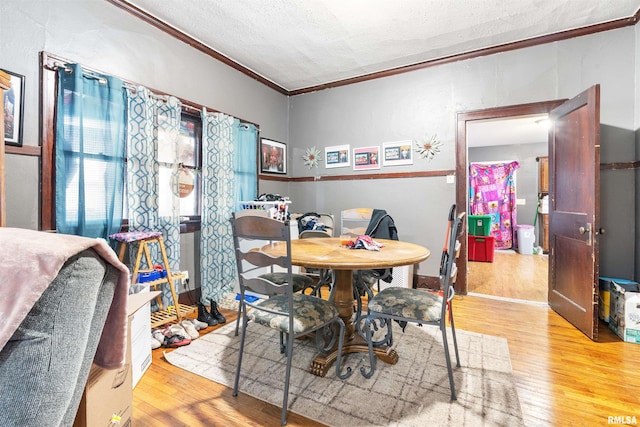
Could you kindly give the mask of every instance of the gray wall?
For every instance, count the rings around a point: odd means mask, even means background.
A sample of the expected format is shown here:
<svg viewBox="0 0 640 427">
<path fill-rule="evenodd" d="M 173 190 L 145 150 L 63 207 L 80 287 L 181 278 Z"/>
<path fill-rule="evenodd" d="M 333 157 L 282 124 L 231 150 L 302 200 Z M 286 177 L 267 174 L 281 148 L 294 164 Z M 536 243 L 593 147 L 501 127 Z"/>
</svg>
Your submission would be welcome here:
<svg viewBox="0 0 640 427">
<path fill-rule="evenodd" d="M 38 136 L 38 53 L 45 51 L 146 86 L 186 99 L 258 124 L 263 132 L 285 141 L 288 133 L 288 98 L 250 78 L 182 43 L 103 0 L 45 0 L 33 1 L 3 0 L 0 4 L 0 67 L 26 76 L 24 139 L 24 145 L 39 145 Z M 7 155 L 8 199 L 7 221 L 10 226 L 37 228 L 38 174 L 37 163 L 15 155 Z"/>
<path fill-rule="evenodd" d="M 25 76 L 24 145 L 39 146 L 38 134 L 39 52 L 44 51 L 154 89 L 171 94 L 258 124 L 263 132 L 278 140 L 286 140 L 288 133 L 288 98 L 250 78 L 182 43 L 103 0 L 1 0 L 0 5 L 0 67 Z M 6 159 L 7 197 L 7 224 L 11 227 L 37 229 L 39 222 L 39 158 L 8 154 Z M 192 278 L 196 272 L 195 257 L 198 253 L 198 242 L 193 234 L 182 235 L 181 268 L 189 270 Z"/>
<path fill-rule="evenodd" d="M 0 67 L 26 75 L 25 125 L 24 136 L 26 145 L 38 145 L 38 52 L 42 50 L 260 124 L 261 134 L 288 144 L 289 177 L 320 177 L 312 183 L 261 181 L 259 190 L 291 196 L 293 212 L 314 210 L 336 213 L 348 207 L 368 206 L 386 209 L 395 218 L 402 239 L 424 244 L 435 252 L 433 257 L 420 265 L 417 274 L 436 275 L 448 207 L 454 200 L 454 184 L 447 183 L 444 177 L 372 180 L 326 181 L 322 176 L 363 173 L 345 169 L 307 169 L 300 158 L 306 148 L 350 144 L 352 148 L 408 139 L 420 141 L 435 133 L 444 146 L 432 161 L 415 159 L 414 165 L 380 169 L 384 172 L 454 170 L 456 112 L 572 97 L 595 83 L 601 84 L 601 121 L 604 127 L 621 130 L 624 137 L 602 141 L 602 159 L 608 162 L 627 162 L 637 159 L 634 133 L 640 122 L 637 65 L 640 56 L 638 26 L 621 29 L 445 65 L 353 85 L 296 96 L 289 99 L 172 38 L 102 0 L 41 0 L 37 1 L 3 0 L 0 4 Z M 629 278 L 634 275 L 636 221 L 634 171 L 610 171 L 603 173 L 602 192 L 608 198 L 602 214 L 608 232 L 601 240 L 602 274 Z M 35 158 L 7 155 L 8 226 L 38 228 L 38 162 Z M 194 236 L 184 236 L 183 261 L 191 271 L 197 252 Z M 616 209 L 622 199 L 631 205 L 634 215 Z"/>
<path fill-rule="evenodd" d="M 292 183 L 288 188 L 295 209 L 307 211 L 311 208 L 332 212 L 362 204 L 387 208 L 397 222 L 402 238 L 423 244 L 437 252 L 443 241 L 443 229 L 448 207 L 454 201 L 454 186 L 441 178 L 408 179 L 396 182 L 369 180 L 340 182 L 322 181 L 322 176 L 346 173 L 344 169 L 307 169 L 300 158 L 302 149 L 312 146 L 321 147 L 343 144 L 359 147 L 406 139 L 420 140 L 435 133 L 445 146 L 433 161 L 417 160 L 412 166 L 385 168 L 379 172 L 448 170 L 456 168 L 454 154 L 456 113 L 517 104 L 571 98 L 594 84 L 601 84 L 601 122 L 603 126 L 623 130 L 619 139 L 605 133 L 601 142 L 602 160 L 606 162 L 628 162 L 636 159 L 633 134 L 636 128 L 636 81 L 637 31 L 635 26 L 611 31 L 439 66 L 381 79 L 293 97 L 291 101 L 289 145 L 294 149 L 291 169 L 295 176 L 319 176 L 315 183 Z M 636 215 L 615 208 L 620 202 L 635 204 L 635 183 L 626 171 L 608 171 L 603 177 L 601 191 L 609 200 L 602 204 L 603 227 L 609 230 L 600 240 L 602 274 L 617 277 L 634 277 Z M 433 256 L 419 266 L 418 274 L 436 275 L 439 256 Z"/>
</svg>

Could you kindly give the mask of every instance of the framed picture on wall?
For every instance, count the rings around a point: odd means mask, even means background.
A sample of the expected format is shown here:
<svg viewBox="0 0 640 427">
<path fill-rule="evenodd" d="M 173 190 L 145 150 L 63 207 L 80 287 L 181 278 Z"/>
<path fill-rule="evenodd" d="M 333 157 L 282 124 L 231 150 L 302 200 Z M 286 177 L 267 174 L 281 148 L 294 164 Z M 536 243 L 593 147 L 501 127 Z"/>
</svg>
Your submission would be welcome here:
<svg viewBox="0 0 640 427">
<path fill-rule="evenodd" d="M 331 168 L 346 167 L 350 166 L 350 145 L 342 145 L 340 146 L 325 147 L 325 168 Z"/>
<path fill-rule="evenodd" d="M 353 157 L 354 161 L 353 166 L 353 170 L 365 170 L 380 169 L 380 146 L 371 146 L 373 147 L 354 148 L 353 153 Z"/>
<path fill-rule="evenodd" d="M 387 142 L 383 143 L 383 164 L 385 167 L 389 166 L 408 165 L 413 164 L 412 145 L 413 141 L 409 140 L 404 141 Z"/>
<path fill-rule="evenodd" d="M 24 76 L 6 70 L 2 70 L 10 75 L 11 88 L 4 92 L 4 137 L 6 145 L 22 146 L 23 113 L 24 109 Z"/>
<path fill-rule="evenodd" d="M 267 138 L 261 138 L 260 148 L 261 156 L 261 173 L 287 174 L 287 166 L 286 162 L 287 156 L 287 149 L 286 144 Z"/>
</svg>

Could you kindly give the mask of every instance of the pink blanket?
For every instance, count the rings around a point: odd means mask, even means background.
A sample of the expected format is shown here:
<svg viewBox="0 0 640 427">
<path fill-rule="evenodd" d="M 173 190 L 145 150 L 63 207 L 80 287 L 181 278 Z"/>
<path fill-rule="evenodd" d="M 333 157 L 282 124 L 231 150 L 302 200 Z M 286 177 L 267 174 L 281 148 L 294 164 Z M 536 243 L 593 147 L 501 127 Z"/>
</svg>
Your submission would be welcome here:
<svg viewBox="0 0 640 427">
<path fill-rule="evenodd" d="M 114 369 L 125 364 L 127 336 L 127 315 L 126 311 L 129 273 L 127 266 L 121 263 L 114 252 L 103 239 L 94 239 L 78 236 L 41 232 L 32 230 L 11 228 L 0 228 L 0 320 L 0 350 L 3 348 L 45 290 L 54 279 L 66 261 L 71 257 L 91 247 L 106 261 L 119 269 L 120 274 L 112 304 L 110 308 L 94 361 L 98 365 L 107 369 Z"/>
</svg>

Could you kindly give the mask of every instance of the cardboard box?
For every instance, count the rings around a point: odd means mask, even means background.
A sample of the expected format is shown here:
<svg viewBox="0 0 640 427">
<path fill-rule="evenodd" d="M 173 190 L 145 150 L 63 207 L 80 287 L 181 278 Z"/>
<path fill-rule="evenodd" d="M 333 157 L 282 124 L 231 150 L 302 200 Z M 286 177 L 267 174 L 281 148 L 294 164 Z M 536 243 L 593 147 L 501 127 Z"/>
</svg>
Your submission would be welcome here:
<svg viewBox="0 0 640 427">
<path fill-rule="evenodd" d="M 94 364 L 91 369 L 73 426 L 77 427 L 112 426 L 130 426 L 132 422 L 132 399 L 133 395 L 132 366 L 132 341 L 134 337 L 131 332 L 131 318 L 152 299 L 161 293 L 155 290 L 154 292 L 145 292 L 129 295 L 127 303 L 127 312 L 129 319 L 128 341 L 125 364 L 121 369 L 109 370 L 103 369 Z M 150 349 L 149 335 L 150 329 L 146 333 L 146 346 Z"/>
<path fill-rule="evenodd" d="M 621 285 L 612 280 L 610 294 L 610 309 L 609 326 L 616 334 L 626 342 L 640 343 L 640 294 L 637 285 Z"/>
<path fill-rule="evenodd" d="M 638 285 L 638 282 L 633 281 L 624 279 L 605 277 L 599 277 L 599 299 L 598 310 L 599 318 L 605 322 L 609 324 L 610 316 L 610 301 L 611 283 L 614 281 L 620 285 Z"/>
<path fill-rule="evenodd" d="M 142 307 L 130 314 L 129 319 L 129 340 L 131 359 L 132 389 L 134 388 L 151 364 L 152 360 L 152 353 L 150 341 L 151 319 L 150 302 L 146 302 Z M 134 299 L 132 299 L 130 294 L 130 303 L 136 304 Z M 148 286 L 146 291 L 148 293 Z"/>
</svg>

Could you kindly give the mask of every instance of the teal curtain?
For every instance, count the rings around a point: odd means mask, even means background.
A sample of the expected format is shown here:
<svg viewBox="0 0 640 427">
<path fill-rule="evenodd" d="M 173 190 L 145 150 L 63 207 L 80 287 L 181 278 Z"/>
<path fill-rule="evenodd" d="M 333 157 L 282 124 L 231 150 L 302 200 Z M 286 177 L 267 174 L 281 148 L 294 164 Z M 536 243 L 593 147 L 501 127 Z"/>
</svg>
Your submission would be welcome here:
<svg viewBox="0 0 640 427">
<path fill-rule="evenodd" d="M 252 124 L 244 124 L 237 121 L 236 125 L 238 130 L 234 134 L 235 139 L 234 144 L 236 148 L 234 152 L 235 199 L 235 210 L 241 210 L 242 208 L 240 201 L 247 201 L 254 200 L 257 196 L 257 142 L 258 134 L 256 126 Z"/>
<path fill-rule="evenodd" d="M 56 230 L 61 233 L 108 239 L 109 235 L 120 231 L 122 221 L 124 178 L 124 158 L 126 119 L 125 98 L 122 81 L 115 77 L 84 72 L 79 64 L 68 64 L 58 69 L 59 85 L 57 111 L 55 161 L 56 173 Z"/>
<path fill-rule="evenodd" d="M 181 115 L 181 103 L 176 97 L 160 97 L 150 92 L 147 88 L 141 86 L 128 93 L 128 103 L 129 115 L 127 149 L 128 155 L 127 169 L 128 207 L 129 230 L 134 231 L 157 231 L 162 232 L 170 270 L 174 272 L 180 270 L 180 233 L 178 187 L 177 176 L 178 172 L 177 145 Z M 177 304 L 173 299 L 168 286 L 162 286 L 162 300 L 165 307 Z M 150 245 L 152 260 L 158 264 L 163 261 L 156 245 Z M 137 249 L 136 245 L 130 255 L 135 256 Z"/>
</svg>

